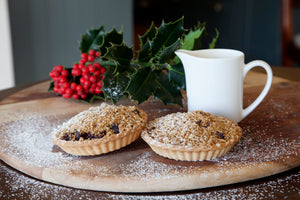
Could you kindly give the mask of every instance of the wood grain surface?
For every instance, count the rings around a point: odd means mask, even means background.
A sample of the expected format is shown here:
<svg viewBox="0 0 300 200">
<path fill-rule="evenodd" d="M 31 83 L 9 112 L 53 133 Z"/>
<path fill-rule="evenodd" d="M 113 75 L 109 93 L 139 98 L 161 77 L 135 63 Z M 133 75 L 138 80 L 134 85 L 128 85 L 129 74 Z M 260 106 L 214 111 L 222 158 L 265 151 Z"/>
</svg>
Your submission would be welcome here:
<svg viewBox="0 0 300 200">
<path fill-rule="evenodd" d="M 93 190 L 123 192 L 154 192 L 188 190 L 223 185 L 255 179 L 275 174 L 291 169 L 300 165 L 300 92 L 300 83 L 274 77 L 272 88 L 266 98 L 258 108 L 239 124 L 243 130 L 243 135 L 239 143 L 227 154 L 219 158 L 210 161 L 192 162 L 176 161 L 161 157 L 155 154 L 141 138 L 132 144 L 120 150 L 103 155 L 91 157 L 78 157 L 70 156 L 52 144 L 49 135 L 52 129 L 79 112 L 91 106 L 100 105 L 101 100 L 90 105 L 63 99 L 52 94 L 46 92 L 49 82 L 44 82 L 19 92 L 2 101 L 0 107 L 0 132 L 2 136 L 0 140 L 0 158 L 9 165 L 33 177 L 53 183 L 78 188 Z M 244 105 L 249 105 L 257 96 L 262 89 L 265 75 L 252 72 L 246 77 L 245 84 Z M 160 101 L 150 100 L 138 106 L 148 113 L 150 120 L 173 112 L 186 110 L 172 105 L 164 106 Z M 132 104 L 128 100 L 124 99 L 119 104 Z"/>
</svg>

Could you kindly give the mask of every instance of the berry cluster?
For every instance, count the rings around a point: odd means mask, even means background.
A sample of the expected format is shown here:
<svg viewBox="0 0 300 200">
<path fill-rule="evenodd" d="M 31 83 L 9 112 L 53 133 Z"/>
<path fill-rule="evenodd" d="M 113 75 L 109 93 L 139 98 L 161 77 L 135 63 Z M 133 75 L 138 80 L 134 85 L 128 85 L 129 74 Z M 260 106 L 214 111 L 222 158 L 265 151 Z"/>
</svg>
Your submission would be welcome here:
<svg viewBox="0 0 300 200">
<path fill-rule="evenodd" d="M 65 68 L 61 65 L 55 66 L 49 75 L 53 80 L 54 84 L 53 91 L 58 94 L 65 98 L 69 98 L 86 100 L 87 99 L 94 95 L 100 95 L 103 93 L 101 90 L 103 83 L 102 81 L 104 77 L 105 69 L 99 62 L 95 62 L 95 59 L 100 57 L 100 51 L 96 51 L 92 49 L 87 53 L 82 53 L 79 63 L 75 63 L 71 69 Z"/>
</svg>

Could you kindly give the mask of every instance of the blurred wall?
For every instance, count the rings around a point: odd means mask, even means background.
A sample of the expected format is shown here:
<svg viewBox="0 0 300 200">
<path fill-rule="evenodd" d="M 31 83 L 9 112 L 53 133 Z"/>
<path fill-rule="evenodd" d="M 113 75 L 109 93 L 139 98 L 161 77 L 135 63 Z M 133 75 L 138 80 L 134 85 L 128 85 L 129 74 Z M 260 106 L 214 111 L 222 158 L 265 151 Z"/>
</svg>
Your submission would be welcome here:
<svg viewBox="0 0 300 200">
<path fill-rule="evenodd" d="M 128 45 L 132 45 L 133 29 L 133 11 L 132 0 L 39 0 L 9 0 L 9 6 L 11 26 L 15 74 L 16 85 L 46 79 L 53 66 L 61 64 L 66 66 L 70 66 L 76 61 L 80 60 L 80 51 L 78 50 L 80 37 L 87 29 L 94 28 L 104 25 L 106 30 L 109 31 L 115 26 L 119 31 L 123 26 L 124 34 L 124 40 Z"/>
<path fill-rule="evenodd" d="M 145 15 L 155 19 L 158 22 L 165 18 L 168 21 L 177 19 L 181 16 L 185 16 L 185 27 L 189 28 L 195 25 L 198 21 L 207 23 L 208 30 L 211 37 L 215 35 L 215 27 L 220 31 L 220 37 L 216 47 L 221 48 L 232 48 L 245 52 L 246 62 L 256 59 L 262 59 L 266 61 L 271 65 L 279 66 L 281 61 L 280 26 L 280 0 L 169 0 L 165 1 L 157 0 L 135 0 L 135 14 L 140 17 Z M 141 24 L 140 19 L 136 21 Z"/>
</svg>

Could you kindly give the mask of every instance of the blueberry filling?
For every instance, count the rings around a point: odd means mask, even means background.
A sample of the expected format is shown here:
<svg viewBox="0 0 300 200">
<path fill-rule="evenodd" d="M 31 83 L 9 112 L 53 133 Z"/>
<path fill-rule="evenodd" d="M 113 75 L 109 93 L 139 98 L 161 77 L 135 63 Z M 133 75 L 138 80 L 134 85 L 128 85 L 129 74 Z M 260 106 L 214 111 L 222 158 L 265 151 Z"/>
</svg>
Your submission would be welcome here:
<svg viewBox="0 0 300 200">
<path fill-rule="evenodd" d="M 208 122 L 204 125 L 202 124 L 202 120 L 197 121 L 195 122 L 198 126 L 206 128 L 209 126 L 210 126 L 210 122 Z"/>
<path fill-rule="evenodd" d="M 111 124 L 110 128 L 114 131 L 115 134 L 118 134 L 119 133 L 119 129 L 118 124 Z"/>
<path fill-rule="evenodd" d="M 217 131 L 216 134 L 219 139 L 225 139 L 224 133 L 220 132 Z"/>
<path fill-rule="evenodd" d="M 95 139 L 99 139 L 103 138 L 106 134 L 106 131 L 102 131 L 100 134 L 96 135 L 89 132 L 85 133 L 81 133 L 77 131 L 70 134 L 66 133 L 65 134 L 62 138 L 62 140 L 71 141 L 72 136 L 74 136 L 75 140 L 75 141 L 79 141 L 81 137 L 82 138 L 85 140 L 90 139 L 90 140 Z M 71 138 L 70 136 L 71 134 Z"/>
<path fill-rule="evenodd" d="M 136 109 L 132 111 L 134 113 L 139 115 L 140 113 L 138 109 Z"/>
</svg>

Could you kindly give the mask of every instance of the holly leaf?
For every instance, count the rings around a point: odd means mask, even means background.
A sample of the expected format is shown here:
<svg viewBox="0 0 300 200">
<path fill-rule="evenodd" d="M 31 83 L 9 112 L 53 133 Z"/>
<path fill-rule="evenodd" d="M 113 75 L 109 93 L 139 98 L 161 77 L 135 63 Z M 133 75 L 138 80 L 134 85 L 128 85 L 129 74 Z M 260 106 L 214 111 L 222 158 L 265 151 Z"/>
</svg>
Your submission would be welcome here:
<svg viewBox="0 0 300 200">
<path fill-rule="evenodd" d="M 138 53 L 138 61 L 147 62 L 160 62 L 160 59 L 157 59 L 162 55 L 164 56 L 161 61 L 165 61 L 167 57 L 168 58 L 170 54 L 169 51 L 173 48 L 178 48 L 178 40 L 182 35 L 184 31 L 183 24 L 183 17 L 174 22 L 166 23 L 163 21 L 161 25 L 157 30 L 152 27 L 148 30 L 144 36 L 143 36 L 141 41 L 142 43 L 140 50 Z"/>
<path fill-rule="evenodd" d="M 192 50 L 198 48 L 196 49 L 200 49 L 200 44 L 198 44 L 199 40 L 198 39 L 202 37 L 205 33 L 206 29 L 206 25 L 205 23 L 201 23 L 199 22 L 197 26 L 192 29 L 184 36 L 183 45 L 182 44 L 181 49 Z"/>
<path fill-rule="evenodd" d="M 180 88 L 176 86 L 170 82 L 167 74 L 160 70 L 153 70 L 149 67 L 145 68 L 142 68 L 134 74 L 131 78 L 127 89 L 126 90 L 127 92 L 133 100 L 137 100 L 138 104 L 139 104 L 147 100 L 149 97 L 154 96 L 154 98 L 161 100 L 165 104 L 175 104 L 182 105 L 182 98 Z"/>
<path fill-rule="evenodd" d="M 161 25 L 158 29 L 157 35 L 156 36 L 153 40 L 152 49 L 152 56 L 154 57 L 165 47 L 171 46 L 174 43 L 181 37 L 184 32 L 183 23 L 183 17 L 174 22 L 166 23 L 163 21 Z"/>
<path fill-rule="evenodd" d="M 162 72 L 160 73 L 159 74 L 158 79 L 155 81 L 157 86 L 156 85 L 157 89 L 155 90 L 154 97 L 154 98 L 159 99 L 166 105 L 169 104 L 177 104 L 181 106 L 182 106 L 182 96 L 180 90 L 180 88 L 175 86 L 169 79 L 167 74 L 166 74 Z"/>
<path fill-rule="evenodd" d="M 109 69 L 108 67 L 103 80 L 103 84 L 102 91 L 104 92 L 105 100 L 112 100 L 112 101 L 114 104 L 118 102 L 119 101 L 121 97 L 126 96 L 125 91 L 127 86 L 129 82 L 129 78 L 124 74 L 120 73 L 114 73 L 115 71 L 114 67 L 110 67 Z"/>
<path fill-rule="evenodd" d="M 158 63 L 166 63 L 169 59 L 170 57 L 174 55 L 174 51 L 179 48 L 182 44 L 181 45 L 181 40 L 179 37 L 178 40 L 174 43 L 171 45 L 167 47 L 163 47 L 161 50 L 161 52 L 157 55 L 157 59 Z"/>
<path fill-rule="evenodd" d="M 106 50 L 108 50 L 104 57 L 104 58 L 109 59 L 115 61 L 118 65 L 127 66 L 129 67 L 130 65 L 130 63 L 133 57 L 133 49 L 126 46 L 126 45 L 123 41 L 123 43 L 119 45 L 117 44 L 111 44 L 113 45 Z"/>
<path fill-rule="evenodd" d="M 91 49 L 98 50 L 101 45 L 102 45 L 104 41 L 105 31 L 103 26 L 102 26 L 97 29 L 91 29 L 87 31 L 86 32 L 85 34 L 81 36 L 81 40 L 79 50 L 80 48 L 81 53 L 86 53 Z"/>
<path fill-rule="evenodd" d="M 140 45 L 142 46 L 146 44 L 147 41 L 151 40 L 155 37 L 157 32 L 156 28 L 154 24 L 154 22 L 152 22 L 150 28 L 147 30 L 143 36 L 139 36 L 140 41 Z"/>
<path fill-rule="evenodd" d="M 186 89 L 185 73 L 184 70 L 182 63 L 178 63 L 174 65 L 170 68 L 169 69 L 169 74 L 168 72 L 169 78 L 169 80 L 174 82 L 174 83 L 180 87 L 184 90 Z"/>
<path fill-rule="evenodd" d="M 100 48 L 100 50 L 103 56 L 104 55 L 106 54 L 108 50 L 106 49 L 112 46 L 112 44 L 119 44 L 119 45 L 123 43 L 123 31 L 118 32 L 114 27 L 111 31 L 105 34 L 104 41 Z"/>
<path fill-rule="evenodd" d="M 148 40 L 142 47 L 141 45 L 141 49 L 139 51 L 138 56 L 137 58 L 138 62 L 149 62 L 147 61 L 151 60 L 152 56 L 152 42 Z"/>
<path fill-rule="evenodd" d="M 211 43 L 209 45 L 210 50 L 211 49 L 215 48 L 217 42 L 219 37 L 219 31 L 216 29 L 215 28 L 216 34 L 216 35 L 213 39 Z"/>
<path fill-rule="evenodd" d="M 53 91 L 54 85 L 54 81 L 52 81 L 51 80 L 50 85 L 48 89 L 48 93 L 50 91 Z"/>
<path fill-rule="evenodd" d="M 155 72 L 149 67 L 145 67 L 147 68 L 142 68 L 133 75 L 131 76 L 129 84 L 127 88 L 126 87 L 126 91 L 130 96 L 132 100 L 136 100 L 139 104 L 145 101 L 151 96 L 153 96 L 153 94 L 156 88 L 156 86 L 154 82 L 157 78 L 157 76 Z"/>
<path fill-rule="evenodd" d="M 152 57 L 152 39 L 156 36 L 157 32 L 156 27 L 155 28 L 153 21 L 150 27 L 143 36 L 139 36 L 140 42 L 140 49 L 137 58 L 138 61 L 143 62 L 149 61 Z"/>
</svg>

